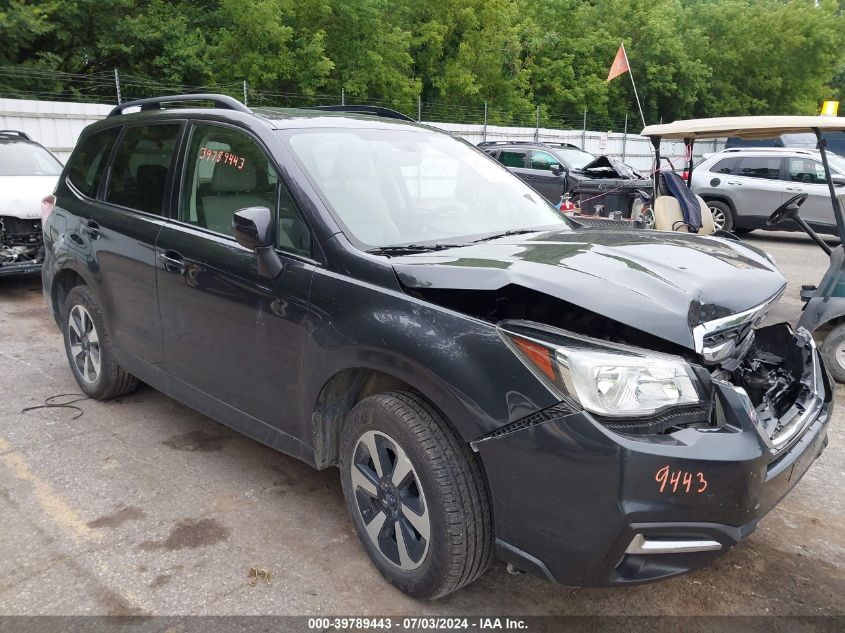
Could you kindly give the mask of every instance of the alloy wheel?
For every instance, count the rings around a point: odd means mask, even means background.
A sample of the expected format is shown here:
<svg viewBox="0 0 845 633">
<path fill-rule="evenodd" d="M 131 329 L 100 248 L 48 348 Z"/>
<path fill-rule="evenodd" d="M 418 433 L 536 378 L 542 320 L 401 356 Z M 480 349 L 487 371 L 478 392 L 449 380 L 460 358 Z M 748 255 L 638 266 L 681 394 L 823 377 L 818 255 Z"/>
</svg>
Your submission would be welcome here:
<svg viewBox="0 0 845 633">
<path fill-rule="evenodd" d="M 723 230 L 726 223 L 726 219 L 724 211 L 721 208 L 710 206 L 709 209 L 711 213 L 714 225 L 715 230 Z"/>
<path fill-rule="evenodd" d="M 357 510 L 370 540 L 385 559 L 403 571 L 410 571 L 419 567 L 425 560 L 430 544 L 431 524 L 423 490 L 419 477 L 406 453 L 393 438 L 383 432 L 370 430 L 364 433 L 357 441 L 351 462 L 351 479 Z"/>
<path fill-rule="evenodd" d="M 845 372 L 845 339 L 836 347 L 835 354 L 835 358 L 840 368 Z"/>
<path fill-rule="evenodd" d="M 86 383 L 95 383 L 100 376 L 101 368 L 101 353 L 98 333 L 90 314 L 84 306 L 77 304 L 70 311 L 67 324 L 68 332 L 68 341 L 70 348 L 70 356 L 79 374 Z"/>
</svg>

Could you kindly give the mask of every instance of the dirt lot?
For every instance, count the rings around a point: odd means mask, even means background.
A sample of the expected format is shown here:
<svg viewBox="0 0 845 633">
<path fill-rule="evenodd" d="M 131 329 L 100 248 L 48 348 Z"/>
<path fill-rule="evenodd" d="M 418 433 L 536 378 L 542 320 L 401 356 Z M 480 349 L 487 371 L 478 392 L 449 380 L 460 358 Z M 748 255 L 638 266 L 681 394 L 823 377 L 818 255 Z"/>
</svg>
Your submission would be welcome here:
<svg viewBox="0 0 845 633">
<path fill-rule="evenodd" d="M 749 539 L 706 570 L 658 584 L 616 589 L 571 589 L 530 577 L 509 575 L 499 563 L 476 583 L 439 603 L 421 603 L 405 597 L 383 581 L 365 557 L 348 521 L 336 469 L 319 472 L 240 436 L 145 386 L 124 399 L 110 402 L 80 401 L 74 407 L 21 411 L 54 396 L 79 392 L 66 365 L 60 334 L 43 304 L 39 278 L 0 281 L 0 614 L 298 614 L 506 614 L 517 615 L 682 614 L 687 615 L 756 614 L 845 615 L 845 468 L 844 391 L 841 386 L 828 449 L 788 498 L 765 519 Z M 749 240 L 774 254 L 790 283 L 777 315 L 794 320 L 800 308 L 799 284 L 818 281 L 826 265 L 822 253 L 802 236 L 754 233 Z M 248 582 L 252 568 L 270 571 L 271 581 Z"/>
</svg>

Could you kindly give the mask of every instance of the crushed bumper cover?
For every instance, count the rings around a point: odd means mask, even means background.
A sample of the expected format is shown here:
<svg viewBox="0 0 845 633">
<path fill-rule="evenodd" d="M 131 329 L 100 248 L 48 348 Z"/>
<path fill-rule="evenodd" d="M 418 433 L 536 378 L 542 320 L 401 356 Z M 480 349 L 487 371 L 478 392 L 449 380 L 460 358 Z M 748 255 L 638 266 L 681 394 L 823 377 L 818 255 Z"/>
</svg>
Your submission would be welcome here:
<svg viewBox="0 0 845 633">
<path fill-rule="evenodd" d="M 714 413 L 720 424 L 705 428 L 683 428 L 669 434 L 638 436 L 615 433 L 584 412 L 571 412 L 559 406 L 473 442 L 485 465 L 492 496 L 499 557 L 517 567 L 567 585 L 580 586 L 620 585 L 658 580 L 706 566 L 752 532 L 760 521 L 797 483 L 827 444 L 827 428 L 832 412 L 832 387 L 810 336 L 792 337 L 804 358 L 802 398 L 789 413 L 793 416 L 778 432 L 790 435 L 782 443 L 773 441 L 770 421 L 760 419 L 744 391 L 726 382 L 713 380 Z"/>
</svg>

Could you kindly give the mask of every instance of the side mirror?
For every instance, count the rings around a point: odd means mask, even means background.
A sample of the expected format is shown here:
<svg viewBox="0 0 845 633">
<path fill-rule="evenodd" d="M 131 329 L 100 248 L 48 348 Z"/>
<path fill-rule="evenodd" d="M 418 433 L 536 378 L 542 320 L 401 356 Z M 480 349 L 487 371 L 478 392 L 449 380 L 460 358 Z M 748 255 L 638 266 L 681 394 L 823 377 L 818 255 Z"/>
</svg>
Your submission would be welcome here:
<svg viewBox="0 0 845 633">
<path fill-rule="evenodd" d="M 235 238 L 240 245 L 254 251 L 257 257 L 258 271 L 261 276 L 274 280 L 281 272 L 284 266 L 273 246 L 273 218 L 270 209 L 266 207 L 248 207 L 236 211 L 233 216 L 232 225 Z"/>
<path fill-rule="evenodd" d="M 563 169 L 561 165 L 556 163 L 554 163 L 550 165 L 550 169 L 554 175 L 559 176 L 563 173 Z"/>
<path fill-rule="evenodd" d="M 835 188 L 836 187 L 841 187 L 845 186 L 845 176 L 836 174 L 838 175 L 831 175 L 831 180 Z"/>
</svg>

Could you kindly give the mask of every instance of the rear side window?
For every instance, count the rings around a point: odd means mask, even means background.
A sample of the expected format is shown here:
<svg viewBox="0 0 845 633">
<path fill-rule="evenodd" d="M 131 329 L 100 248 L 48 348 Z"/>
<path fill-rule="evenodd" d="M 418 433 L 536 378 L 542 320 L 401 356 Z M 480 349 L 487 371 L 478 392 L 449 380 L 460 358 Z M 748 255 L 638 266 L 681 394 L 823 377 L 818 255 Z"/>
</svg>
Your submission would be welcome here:
<svg viewBox="0 0 845 633">
<path fill-rule="evenodd" d="M 179 137 L 181 124 L 171 123 L 134 127 L 128 128 L 114 158 L 110 172 L 106 197 L 107 202 L 161 216 L 164 203 L 166 182 L 172 163 L 174 149 Z"/>
<path fill-rule="evenodd" d="M 77 145 L 68 163 L 68 178 L 75 188 L 88 197 L 95 197 L 102 174 L 108 157 L 120 131 L 121 127 L 114 127 L 89 135 Z"/>
<path fill-rule="evenodd" d="M 751 177 L 776 180 L 780 178 L 781 157 L 743 157 L 740 160 L 736 173 L 739 176 Z"/>
<path fill-rule="evenodd" d="M 524 168 L 525 167 L 526 151 L 502 150 L 499 155 L 499 162 L 500 162 L 507 167 Z"/>
<path fill-rule="evenodd" d="M 734 157 L 724 159 L 717 162 L 710 171 L 713 173 L 728 174 L 735 174 L 739 159 Z"/>
</svg>

